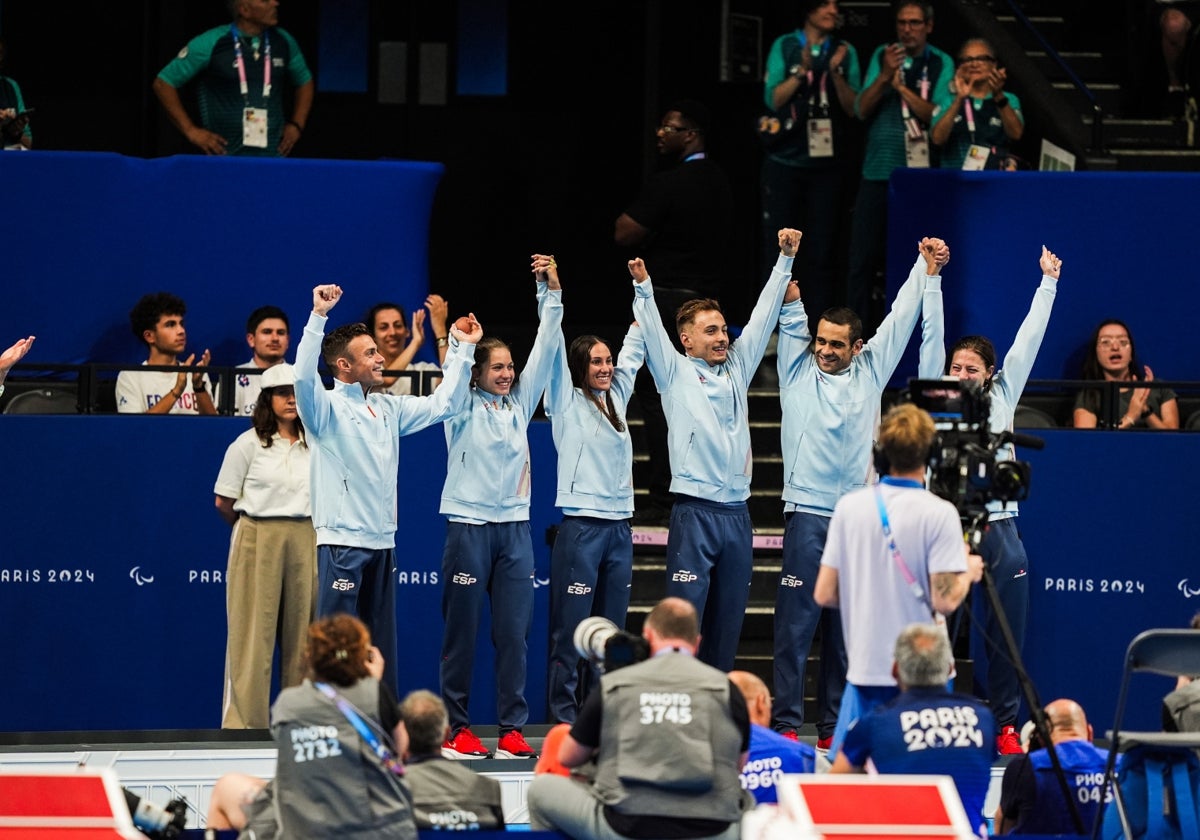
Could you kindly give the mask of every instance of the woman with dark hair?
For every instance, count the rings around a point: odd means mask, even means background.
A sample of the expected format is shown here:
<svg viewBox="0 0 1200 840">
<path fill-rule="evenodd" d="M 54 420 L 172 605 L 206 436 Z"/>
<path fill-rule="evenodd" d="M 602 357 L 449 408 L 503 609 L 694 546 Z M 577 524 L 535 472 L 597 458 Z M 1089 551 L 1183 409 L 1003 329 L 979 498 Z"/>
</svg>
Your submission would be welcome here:
<svg viewBox="0 0 1200 840">
<path fill-rule="evenodd" d="M 1075 428 L 1152 429 L 1179 429 L 1178 397 L 1170 388 L 1126 387 L 1119 388 L 1117 414 L 1120 418 L 1115 426 L 1109 426 L 1101 415 L 1105 402 L 1101 388 L 1091 388 L 1081 391 L 1076 400 L 1073 424 Z M 1135 344 L 1128 326 L 1118 319 L 1106 319 L 1100 323 L 1092 335 L 1082 367 L 1082 379 L 1100 381 L 1154 381 L 1154 376 L 1149 366 L 1139 366 Z"/>
<path fill-rule="evenodd" d="M 267 728 L 273 655 L 277 642 L 280 654 L 280 685 L 284 688 L 298 684 L 303 676 L 302 654 L 307 629 L 315 614 L 317 569 L 316 537 L 311 518 L 309 490 L 309 452 L 296 406 L 293 366 L 282 362 L 261 373 L 262 387 L 251 416 L 253 426 L 229 445 L 214 487 L 216 511 L 233 527 L 226 575 L 228 635 L 222 717 L 222 728 Z"/>
<path fill-rule="evenodd" d="M 581 659 L 573 640 L 575 627 L 588 616 L 604 616 L 623 630 L 629 603 L 632 574 L 632 534 L 630 522 L 634 509 L 632 474 L 633 448 L 625 417 L 629 399 L 645 353 L 640 325 L 635 322 L 628 331 L 615 364 L 609 345 L 596 335 L 579 335 L 567 349 L 560 329 L 555 370 L 546 389 L 545 405 L 558 455 L 558 490 L 555 504 L 564 512 L 551 553 L 549 625 L 548 710 L 553 722 L 573 723 L 580 705 L 600 676 L 594 665 Z M 556 266 L 550 263 L 547 272 L 556 274 Z"/>
<path fill-rule="evenodd" d="M 492 336 L 477 342 L 471 376 L 471 392 L 465 408 L 444 422 L 449 464 L 438 511 L 449 520 L 442 564 L 444 630 L 440 663 L 440 686 L 452 733 L 443 746 L 444 756 L 459 759 L 490 757 L 490 753 L 470 730 L 469 704 L 477 632 L 486 598 L 490 603 L 499 738 L 496 755 L 502 758 L 534 757 L 535 753 L 520 732 L 529 718 L 526 697 L 527 643 L 534 607 L 534 554 L 529 522 L 531 481 L 528 426 L 551 376 L 562 316 L 561 289 L 556 275 L 547 272 L 554 259 L 533 260 L 540 323 L 533 347 L 518 379 L 509 346 Z"/>
<path fill-rule="evenodd" d="M 1031 373 L 1051 312 L 1063 261 L 1043 245 L 1039 264 L 1043 274 L 1029 311 L 1019 329 L 1001 370 L 996 370 L 996 349 L 988 338 L 978 335 L 964 336 L 952 346 L 948 363 L 943 341 L 944 329 L 941 294 L 926 293 L 923 300 L 923 329 L 918 376 L 923 379 L 939 378 L 943 373 L 977 384 L 989 398 L 989 427 L 993 435 L 1012 429 L 1018 401 Z M 978 548 L 989 571 L 1019 653 L 1024 639 L 1029 602 L 1028 558 L 1017 528 L 1017 502 L 990 501 L 987 531 Z M 985 618 L 986 696 L 997 723 L 997 749 L 1000 754 L 1021 753 L 1017 724 L 1020 701 L 1020 688 L 999 621 L 983 592 L 977 586 L 972 594 L 974 611 Z M 1011 443 L 997 451 L 997 460 L 1009 460 L 1015 457 Z"/>
<path fill-rule="evenodd" d="M 254 777 L 234 772 L 221 777 L 214 787 L 208 822 L 210 828 L 250 828 L 259 836 L 417 839 L 411 793 L 404 779 L 400 758 L 408 746 L 395 695 L 382 678 L 385 661 L 362 620 L 345 613 L 335 613 L 317 620 L 308 627 L 305 654 L 307 669 L 303 683 L 281 691 L 272 709 L 271 732 L 279 749 L 275 777 L 269 785 Z"/>
</svg>

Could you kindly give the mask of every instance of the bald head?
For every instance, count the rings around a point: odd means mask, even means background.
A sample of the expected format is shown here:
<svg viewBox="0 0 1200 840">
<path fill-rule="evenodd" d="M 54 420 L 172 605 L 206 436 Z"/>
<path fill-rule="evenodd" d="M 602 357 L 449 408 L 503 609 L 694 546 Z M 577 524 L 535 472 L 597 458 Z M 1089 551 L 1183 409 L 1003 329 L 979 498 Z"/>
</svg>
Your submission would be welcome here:
<svg viewBox="0 0 1200 840">
<path fill-rule="evenodd" d="M 771 708 L 771 700 L 769 691 L 765 683 L 756 675 L 747 671 L 734 670 L 728 673 L 729 679 L 735 684 L 742 694 L 745 700 L 751 723 L 766 727 L 770 726 Z"/>
<path fill-rule="evenodd" d="M 1092 727 L 1088 724 L 1083 708 L 1076 702 L 1065 697 L 1053 701 L 1044 708 L 1052 742 L 1057 743 L 1073 740 L 1092 740 L 1093 734 Z"/>
<path fill-rule="evenodd" d="M 651 611 L 644 622 L 643 635 L 650 644 L 652 654 L 665 647 L 685 647 L 693 652 L 699 643 L 698 619 L 696 609 L 686 600 L 676 597 L 667 597 L 660 601 Z"/>
</svg>

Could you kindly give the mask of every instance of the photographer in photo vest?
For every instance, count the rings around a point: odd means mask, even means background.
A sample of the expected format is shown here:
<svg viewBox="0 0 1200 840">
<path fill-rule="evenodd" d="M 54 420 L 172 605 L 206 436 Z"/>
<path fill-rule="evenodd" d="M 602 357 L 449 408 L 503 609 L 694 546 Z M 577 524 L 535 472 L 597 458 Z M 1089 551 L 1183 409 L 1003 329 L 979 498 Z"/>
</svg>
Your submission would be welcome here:
<svg viewBox="0 0 1200 840">
<path fill-rule="evenodd" d="M 671 597 L 659 602 L 644 621 L 643 634 L 650 647 L 650 659 L 603 674 L 598 688 L 588 696 L 557 754 L 563 766 L 571 769 L 595 760 L 595 778 L 589 781 L 552 774 L 537 775 L 526 793 L 532 830 L 558 830 L 569 836 L 614 840 L 651 837 L 696 838 L 738 838 L 743 810 L 754 803 L 748 795 L 744 798 L 738 775 L 749 749 L 749 721 L 745 700 L 726 674 L 695 659 L 699 638 L 697 612 L 686 600 Z"/>
</svg>

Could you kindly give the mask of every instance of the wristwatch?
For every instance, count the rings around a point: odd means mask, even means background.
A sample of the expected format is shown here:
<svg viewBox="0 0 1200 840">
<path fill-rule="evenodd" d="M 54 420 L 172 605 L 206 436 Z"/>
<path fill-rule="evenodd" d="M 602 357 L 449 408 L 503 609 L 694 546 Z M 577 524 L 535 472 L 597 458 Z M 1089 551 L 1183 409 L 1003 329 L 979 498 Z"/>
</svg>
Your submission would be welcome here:
<svg viewBox="0 0 1200 840">
<path fill-rule="evenodd" d="M 794 77 L 799 77 L 804 73 L 804 69 L 802 64 L 797 63 L 792 65 L 788 70 L 788 75 Z"/>
</svg>

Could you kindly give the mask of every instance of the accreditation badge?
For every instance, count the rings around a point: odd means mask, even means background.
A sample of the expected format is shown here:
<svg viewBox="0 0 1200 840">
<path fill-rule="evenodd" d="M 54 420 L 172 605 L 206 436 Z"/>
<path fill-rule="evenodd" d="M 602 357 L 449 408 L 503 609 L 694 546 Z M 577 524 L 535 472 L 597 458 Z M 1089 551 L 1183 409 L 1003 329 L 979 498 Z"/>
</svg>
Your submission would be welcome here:
<svg viewBox="0 0 1200 840">
<path fill-rule="evenodd" d="M 990 153 L 989 147 L 973 144 L 969 148 L 966 156 L 963 161 L 962 170 L 967 171 L 981 171 L 985 169 Z"/>
<path fill-rule="evenodd" d="M 915 135 L 911 132 L 905 132 L 905 146 L 906 166 L 910 168 L 929 168 L 930 164 L 929 136 L 927 131 L 922 130 Z"/>
<path fill-rule="evenodd" d="M 248 147 L 267 148 L 267 110 L 263 108 L 246 107 L 243 112 L 243 145 Z"/>
<path fill-rule="evenodd" d="M 812 118 L 807 121 L 808 147 L 809 157 L 820 158 L 832 157 L 834 153 L 833 142 L 832 119 L 826 118 Z"/>
</svg>

